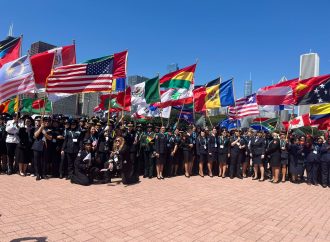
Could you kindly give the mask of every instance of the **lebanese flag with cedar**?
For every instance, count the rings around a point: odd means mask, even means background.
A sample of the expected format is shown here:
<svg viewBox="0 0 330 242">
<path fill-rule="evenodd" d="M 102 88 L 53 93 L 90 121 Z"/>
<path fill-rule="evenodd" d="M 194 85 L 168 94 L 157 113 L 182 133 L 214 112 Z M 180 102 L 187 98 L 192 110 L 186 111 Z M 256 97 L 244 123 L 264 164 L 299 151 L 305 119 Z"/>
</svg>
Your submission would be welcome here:
<svg viewBox="0 0 330 242">
<path fill-rule="evenodd" d="M 44 88 L 45 86 L 46 80 L 49 75 L 54 68 L 67 65 L 76 64 L 76 58 L 75 45 L 65 46 L 56 48 L 31 56 L 31 63 L 33 70 L 36 84 L 38 88 Z"/>
</svg>

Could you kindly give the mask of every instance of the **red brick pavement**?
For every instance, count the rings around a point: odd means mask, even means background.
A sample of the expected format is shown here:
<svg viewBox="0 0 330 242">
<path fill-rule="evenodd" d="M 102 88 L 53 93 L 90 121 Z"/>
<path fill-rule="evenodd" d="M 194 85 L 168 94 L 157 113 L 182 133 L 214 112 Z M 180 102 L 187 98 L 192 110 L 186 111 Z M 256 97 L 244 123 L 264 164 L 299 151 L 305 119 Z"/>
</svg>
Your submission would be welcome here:
<svg viewBox="0 0 330 242">
<path fill-rule="evenodd" d="M 34 178 L 28 177 L 10 176 L 0 175 L 0 242 L 29 237 L 33 237 L 50 241 L 236 241 L 330 241 L 330 190 L 304 184 L 297 185 L 288 183 L 282 184 L 261 183 L 250 179 L 240 180 L 221 179 L 217 177 L 211 178 L 192 177 L 188 179 L 184 177 L 177 177 L 160 181 L 156 179 L 143 179 L 138 185 L 126 186 L 121 184 L 97 185 L 86 187 L 71 184 L 66 180 L 52 179 L 36 182 Z"/>
</svg>

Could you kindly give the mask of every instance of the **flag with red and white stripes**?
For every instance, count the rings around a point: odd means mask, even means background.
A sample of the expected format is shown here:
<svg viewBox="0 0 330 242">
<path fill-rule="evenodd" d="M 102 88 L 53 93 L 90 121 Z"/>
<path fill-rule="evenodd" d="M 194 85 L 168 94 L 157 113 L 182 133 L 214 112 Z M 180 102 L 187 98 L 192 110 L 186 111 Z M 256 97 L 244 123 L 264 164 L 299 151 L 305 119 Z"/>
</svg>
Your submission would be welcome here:
<svg viewBox="0 0 330 242">
<path fill-rule="evenodd" d="M 236 106 L 230 106 L 228 109 L 228 114 L 229 118 L 234 119 L 240 119 L 244 117 L 258 115 L 260 114 L 256 100 L 256 94 L 253 94 L 246 97 L 236 100 L 235 105 Z"/>
<path fill-rule="evenodd" d="M 127 50 L 113 55 L 91 60 L 81 64 L 77 64 L 59 67 L 54 70 L 52 74 L 48 77 L 46 87 L 46 92 L 51 93 L 77 93 L 100 92 L 105 91 L 109 92 L 112 88 L 112 80 L 116 78 L 126 78 L 126 68 Z"/>
<path fill-rule="evenodd" d="M 13 61 L 9 62 L 2 66 L 0 70 L 0 103 L 12 97 L 17 95 L 26 93 L 35 90 L 35 83 L 29 58 L 26 54 L 25 56 L 19 58 Z"/>
</svg>

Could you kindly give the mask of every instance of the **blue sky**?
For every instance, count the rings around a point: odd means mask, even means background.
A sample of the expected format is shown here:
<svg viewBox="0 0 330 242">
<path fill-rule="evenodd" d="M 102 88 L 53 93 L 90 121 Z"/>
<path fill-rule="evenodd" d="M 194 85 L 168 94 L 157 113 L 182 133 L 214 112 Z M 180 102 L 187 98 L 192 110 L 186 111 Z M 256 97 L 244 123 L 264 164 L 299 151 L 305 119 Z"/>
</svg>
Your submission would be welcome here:
<svg viewBox="0 0 330 242">
<path fill-rule="evenodd" d="M 31 43 L 40 40 L 57 45 L 68 45 L 75 39 L 77 46 L 77 60 L 82 61 L 129 49 L 128 70 L 129 75 L 137 74 L 152 77 L 158 73 L 165 74 L 168 63 L 178 63 L 181 68 L 199 60 L 195 76 L 196 84 L 203 84 L 219 76 L 224 80 L 234 76 L 237 97 L 243 96 L 243 81 L 248 79 L 251 71 L 254 90 L 277 81 L 284 75 L 289 79 L 299 76 L 299 55 L 310 51 L 320 53 L 320 74 L 330 73 L 330 20 L 329 15 L 330 1 L 326 0 L 276 0 L 271 1 L 255 0 L 202 0 L 169 0 L 159 1 L 153 0 L 81 1 L 44 1 L 38 0 L 24 1 L 13 0 L 2 2 L 0 33 L 3 39 L 7 34 L 10 23 L 14 23 L 14 35 L 24 34 L 23 52 L 27 51 Z"/>
</svg>

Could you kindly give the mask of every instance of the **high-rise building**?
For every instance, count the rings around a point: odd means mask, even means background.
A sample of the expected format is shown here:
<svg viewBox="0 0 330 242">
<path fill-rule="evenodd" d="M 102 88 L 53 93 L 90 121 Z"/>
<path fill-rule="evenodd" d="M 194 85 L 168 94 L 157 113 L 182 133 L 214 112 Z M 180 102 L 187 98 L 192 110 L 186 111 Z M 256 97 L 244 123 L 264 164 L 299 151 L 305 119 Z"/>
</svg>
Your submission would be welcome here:
<svg viewBox="0 0 330 242">
<path fill-rule="evenodd" d="M 300 56 L 300 74 L 299 76 L 300 80 L 306 79 L 312 77 L 319 76 L 319 71 L 320 59 L 317 53 L 307 53 L 309 54 L 304 54 Z M 298 107 L 298 115 L 302 115 L 308 113 L 309 113 L 309 105 L 301 105 L 299 106 Z"/>
<path fill-rule="evenodd" d="M 149 78 L 143 76 L 135 75 L 131 75 L 133 76 L 128 76 L 127 78 L 127 82 L 128 86 L 132 86 L 140 83 L 145 81 L 149 79 Z"/>
<path fill-rule="evenodd" d="M 169 73 L 179 70 L 179 67 L 177 63 L 171 63 L 173 64 L 169 64 L 167 67 L 167 73 Z"/>
<path fill-rule="evenodd" d="M 36 54 L 39 53 L 55 48 L 56 46 L 51 44 L 40 41 L 37 42 L 33 43 L 32 42 L 30 49 L 30 54 L 31 56 Z"/>
<path fill-rule="evenodd" d="M 252 94 L 252 80 L 246 80 L 244 83 L 244 97 L 248 96 Z"/>
</svg>

